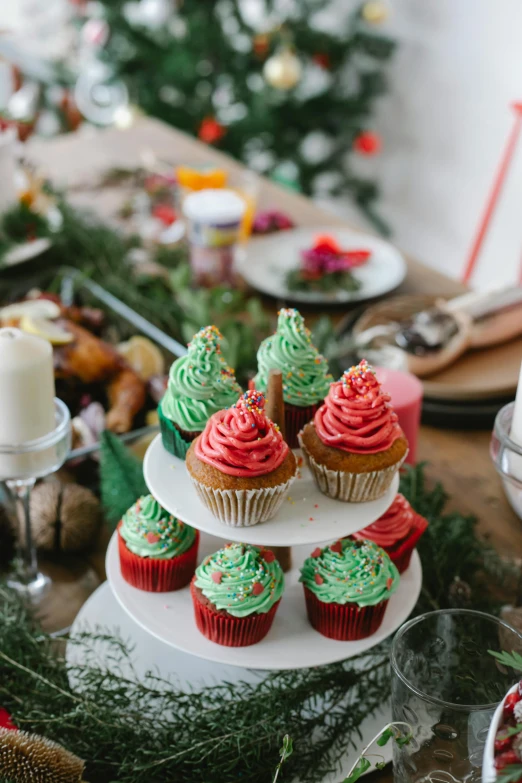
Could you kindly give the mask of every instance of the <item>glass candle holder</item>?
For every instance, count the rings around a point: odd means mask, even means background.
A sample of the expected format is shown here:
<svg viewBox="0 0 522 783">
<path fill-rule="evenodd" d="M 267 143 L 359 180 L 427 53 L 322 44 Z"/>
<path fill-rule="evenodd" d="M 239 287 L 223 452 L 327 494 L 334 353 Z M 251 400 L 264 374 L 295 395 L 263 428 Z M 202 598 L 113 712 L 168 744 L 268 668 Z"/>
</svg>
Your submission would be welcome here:
<svg viewBox="0 0 522 783">
<path fill-rule="evenodd" d="M 510 435 L 515 403 L 511 402 L 503 407 L 498 413 L 496 417 L 490 443 L 490 454 L 496 468 L 501 477 L 504 489 L 509 502 L 516 514 L 522 519 L 522 446 L 511 439 Z"/>
<path fill-rule="evenodd" d="M 23 512 L 24 535 L 20 537 L 24 542 L 20 549 L 20 555 L 15 565 L 15 569 L 8 579 L 8 585 L 22 593 L 36 603 L 46 595 L 50 586 L 50 580 L 38 570 L 36 549 L 33 542 L 30 509 L 30 493 L 37 480 L 58 470 L 64 463 L 70 450 L 71 442 L 70 414 L 66 405 L 55 397 L 55 428 L 47 434 L 24 443 L 13 445 L 0 445 L 0 480 L 4 481 L 14 498 L 22 504 Z"/>
<path fill-rule="evenodd" d="M 473 783 L 481 779 L 483 754 L 489 726 L 496 708 L 508 689 L 519 676 L 512 670 L 500 665 L 488 651 L 522 651 L 522 635 L 506 623 L 482 612 L 455 609 L 432 612 L 415 618 L 402 626 L 393 640 L 391 653 L 392 679 L 392 715 L 394 721 L 404 721 L 411 726 L 413 737 L 408 745 L 394 747 L 394 779 L 399 783 Z"/>
</svg>

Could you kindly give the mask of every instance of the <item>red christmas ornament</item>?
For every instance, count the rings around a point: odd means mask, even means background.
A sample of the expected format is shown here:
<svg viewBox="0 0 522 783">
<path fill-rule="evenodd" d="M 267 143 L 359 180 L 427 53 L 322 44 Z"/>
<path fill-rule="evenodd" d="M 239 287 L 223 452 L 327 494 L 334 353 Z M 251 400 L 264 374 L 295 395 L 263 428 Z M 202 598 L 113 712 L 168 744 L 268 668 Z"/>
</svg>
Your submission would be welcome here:
<svg viewBox="0 0 522 783">
<path fill-rule="evenodd" d="M 354 139 L 353 146 L 354 150 L 363 155 L 371 156 L 377 154 L 381 148 L 381 140 L 378 134 L 372 131 L 363 131 Z"/>
<path fill-rule="evenodd" d="M 314 54 L 312 58 L 313 62 L 322 68 L 326 70 L 330 70 L 331 66 L 331 61 L 330 57 L 327 53 L 319 52 Z"/>
<path fill-rule="evenodd" d="M 219 141 L 226 133 L 226 129 L 213 117 L 205 117 L 201 123 L 198 132 L 198 136 L 200 140 L 208 144 L 213 144 Z"/>
<path fill-rule="evenodd" d="M 270 41 L 268 35 L 264 34 L 256 34 L 253 39 L 253 50 L 256 56 L 260 58 L 264 58 L 267 54 L 269 49 Z"/>
</svg>

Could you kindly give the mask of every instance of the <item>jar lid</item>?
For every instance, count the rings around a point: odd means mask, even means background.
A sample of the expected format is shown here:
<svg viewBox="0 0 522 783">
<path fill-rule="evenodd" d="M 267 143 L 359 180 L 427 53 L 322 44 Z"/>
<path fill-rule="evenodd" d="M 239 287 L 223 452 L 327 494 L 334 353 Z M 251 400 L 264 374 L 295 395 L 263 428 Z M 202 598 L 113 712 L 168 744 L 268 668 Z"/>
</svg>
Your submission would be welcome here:
<svg viewBox="0 0 522 783">
<path fill-rule="evenodd" d="M 242 218 L 246 208 L 245 202 L 231 190 L 223 189 L 206 189 L 189 194 L 183 201 L 183 212 L 188 219 L 204 223 L 226 224 L 238 221 Z"/>
</svg>

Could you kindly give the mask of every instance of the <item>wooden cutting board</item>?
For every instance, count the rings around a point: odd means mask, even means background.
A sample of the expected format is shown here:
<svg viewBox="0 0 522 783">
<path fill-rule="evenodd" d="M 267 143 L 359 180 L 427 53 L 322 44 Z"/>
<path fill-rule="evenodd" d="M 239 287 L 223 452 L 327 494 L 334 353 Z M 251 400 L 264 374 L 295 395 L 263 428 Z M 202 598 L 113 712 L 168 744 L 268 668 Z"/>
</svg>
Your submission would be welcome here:
<svg viewBox="0 0 522 783">
<path fill-rule="evenodd" d="M 422 380 L 425 396 L 434 399 L 463 401 L 515 396 L 522 359 L 522 338 L 517 338 L 507 343 L 481 350 L 471 350 L 457 360 L 454 364 L 435 374 Z"/>
</svg>

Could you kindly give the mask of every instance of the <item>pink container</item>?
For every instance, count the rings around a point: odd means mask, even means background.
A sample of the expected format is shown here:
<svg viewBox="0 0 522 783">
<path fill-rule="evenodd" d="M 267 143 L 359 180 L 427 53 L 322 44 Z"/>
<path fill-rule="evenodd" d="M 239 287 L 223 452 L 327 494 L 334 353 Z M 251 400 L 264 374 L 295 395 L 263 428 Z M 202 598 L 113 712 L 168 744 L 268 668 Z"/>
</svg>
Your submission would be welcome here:
<svg viewBox="0 0 522 783">
<path fill-rule="evenodd" d="M 376 367 L 377 377 L 384 391 L 391 395 L 391 403 L 398 416 L 400 425 L 409 444 L 409 451 L 406 462 L 413 465 L 416 461 L 417 446 L 422 404 L 423 390 L 422 384 L 418 378 L 410 373 L 392 369 Z"/>
</svg>

